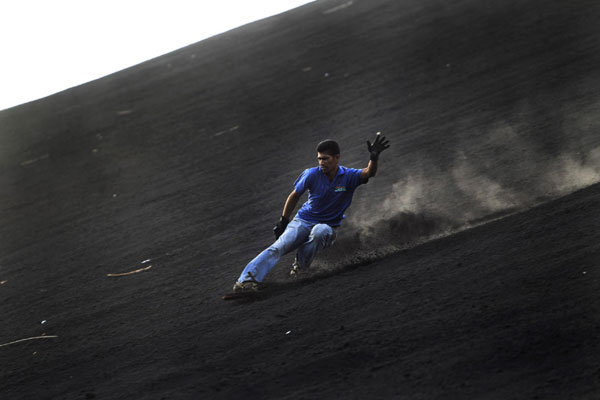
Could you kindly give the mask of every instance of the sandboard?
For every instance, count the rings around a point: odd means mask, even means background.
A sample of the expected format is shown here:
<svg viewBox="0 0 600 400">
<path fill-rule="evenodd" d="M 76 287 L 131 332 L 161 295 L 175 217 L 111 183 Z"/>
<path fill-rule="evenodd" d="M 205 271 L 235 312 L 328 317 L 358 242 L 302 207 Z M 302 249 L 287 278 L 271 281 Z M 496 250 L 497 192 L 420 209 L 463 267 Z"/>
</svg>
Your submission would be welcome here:
<svg viewBox="0 0 600 400">
<path fill-rule="evenodd" d="M 263 295 L 259 292 L 233 292 L 225 294 L 221 297 L 225 301 L 235 300 L 240 301 L 250 301 L 259 300 L 262 296 Z"/>
</svg>

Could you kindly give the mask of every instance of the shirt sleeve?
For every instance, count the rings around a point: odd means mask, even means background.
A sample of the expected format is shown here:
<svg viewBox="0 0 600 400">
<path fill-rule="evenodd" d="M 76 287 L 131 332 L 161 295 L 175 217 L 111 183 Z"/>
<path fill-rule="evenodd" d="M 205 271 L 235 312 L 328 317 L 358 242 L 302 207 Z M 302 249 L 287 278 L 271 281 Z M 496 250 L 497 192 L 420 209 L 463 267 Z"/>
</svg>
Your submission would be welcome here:
<svg viewBox="0 0 600 400">
<path fill-rule="evenodd" d="M 357 169 L 351 168 L 353 169 L 348 169 L 346 173 L 349 173 L 351 177 L 352 178 L 348 180 L 351 186 L 353 190 L 354 189 L 362 184 L 361 176 L 360 176 L 362 171 L 361 169 Z"/>
<path fill-rule="evenodd" d="M 294 184 L 294 189 L 300 196 L 304 193 L 307 188 L 310 189 L 310 178 L 311 174 L 309 169 L 305 169 L 302 173 L 297 179 Z"/>
</svg>

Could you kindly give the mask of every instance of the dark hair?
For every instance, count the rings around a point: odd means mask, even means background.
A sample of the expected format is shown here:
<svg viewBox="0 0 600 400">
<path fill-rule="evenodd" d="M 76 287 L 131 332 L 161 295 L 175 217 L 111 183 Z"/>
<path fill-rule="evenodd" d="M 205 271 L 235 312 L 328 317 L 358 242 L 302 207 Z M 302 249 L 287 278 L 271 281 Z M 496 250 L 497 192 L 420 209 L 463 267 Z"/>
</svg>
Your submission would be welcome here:
<svg viewBox="0 0 600 400">
<path fill-rule="evenodd" d="M 321 141 L 317 146 L 316 150 L 320 153 L 326 153 L 332 156 L 334 156 L 340 154 L 340 149 L 338 143 L 330 139 L 326 139 L 328 140 Z"/>
</svg>

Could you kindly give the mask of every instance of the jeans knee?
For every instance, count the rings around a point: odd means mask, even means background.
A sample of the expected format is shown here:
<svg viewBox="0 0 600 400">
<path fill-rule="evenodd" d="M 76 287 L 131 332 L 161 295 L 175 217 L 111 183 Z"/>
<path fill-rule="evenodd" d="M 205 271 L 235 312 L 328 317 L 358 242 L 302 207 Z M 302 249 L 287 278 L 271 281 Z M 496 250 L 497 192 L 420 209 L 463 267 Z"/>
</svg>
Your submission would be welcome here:
<svg viewBox="0 0 600 400">
<path fill-rule="evenodd" d="M 313 227 L 311 234 L 315 239 L 324 242 L 322 243 L 326 243 L 332 235 L 333 234 L 333 230 L 329 225 L 325 224 L 318 224 Z"/>
<path fill-rule="evenodd" d="M 268 252 L 275 256 L 277 256 L 281 257 L 282 253 L 280 248 L 274 245 L 272 245 L 267 248 L 267 250 Z"/>
</svg>

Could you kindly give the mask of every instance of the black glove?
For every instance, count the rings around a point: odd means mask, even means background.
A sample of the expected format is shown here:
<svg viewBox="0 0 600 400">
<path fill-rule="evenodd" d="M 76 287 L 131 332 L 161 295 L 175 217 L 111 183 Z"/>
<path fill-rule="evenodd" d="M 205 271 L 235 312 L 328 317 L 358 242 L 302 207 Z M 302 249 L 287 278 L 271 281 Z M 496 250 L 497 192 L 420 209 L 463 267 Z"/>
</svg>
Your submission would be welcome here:
<svg viewBox="0 0 600 400">
<path fill-rule="evenodd" d="M 370 160 L 377 161 L 380 153 L 389 147 L 388 142 L 383 135 L 382 137 L 378 131 L 375 141 L 372 145 L 367 139 L 368 150 L 370 153 Z"/>
<path fill-rule="evenodd" d="M 273 229 L 276 239 L 278 239 L 285 230 L 290 221 L 289 220 L 289 219 L 284 216 L 281 216 L 279 221 L 275 227 Z"/>
</svg>

